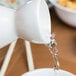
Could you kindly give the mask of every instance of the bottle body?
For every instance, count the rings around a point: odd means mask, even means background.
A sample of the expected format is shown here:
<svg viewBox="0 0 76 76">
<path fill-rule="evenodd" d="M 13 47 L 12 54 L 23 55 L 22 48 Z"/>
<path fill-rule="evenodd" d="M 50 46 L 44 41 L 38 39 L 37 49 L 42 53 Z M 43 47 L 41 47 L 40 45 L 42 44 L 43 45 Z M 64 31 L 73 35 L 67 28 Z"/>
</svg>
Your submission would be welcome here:
<svg viewBox="0 0 76 76">
<path fill-rule="evenodd" d="M 0 6 L 0 48 L 1 48 L 12 42 L 17 39 L 17 37 L 15 25 L 15 10 L 2 6 Z"/>
<path fill-rule="evenodd" d="M 28 0 L 28 1 L 21 9 L 16 12 L 16 25 L 18 36 L 23 39 L 25 39 L 34 43 L 39 43 L 37 44 L 41 43 L 39 44 L 49 43 L 50 42 L 51 28 L 51 23 L 49 11 L 48 7 L 45 0 Z"/>
<path fill-rule="evenodd" d="M 1 26 L 0 31 L 0 48 L 1 48 L 12 42 L 18 38 L 23 38 L 21 39 L 27 40 L 34 43 L 42 44 L 46 44 L 50 42 L 51 28 L 51 23 L 49 11 L 47 4 L 45 0 L 28 0 L 28 1 L 24 3 L 26 4 L 19 9 L 20 10 L 15 10 L 15 8 L 11 9 L 11 7 L 9 8 L 4 6 L 0 6 L 0 28 Z"/>
</svg>

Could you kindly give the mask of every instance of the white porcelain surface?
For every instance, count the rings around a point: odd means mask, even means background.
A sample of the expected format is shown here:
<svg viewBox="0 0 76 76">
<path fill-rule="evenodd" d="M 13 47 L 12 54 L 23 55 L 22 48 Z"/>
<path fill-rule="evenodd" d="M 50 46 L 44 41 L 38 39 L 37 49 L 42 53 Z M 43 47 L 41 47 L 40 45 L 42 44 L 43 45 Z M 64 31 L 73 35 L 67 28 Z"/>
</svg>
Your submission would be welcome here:
<svg viewBox="0 0 76 76">
<path fill-rule="evenodd" d="M 4 47 L 5 46 L 13 41 L 17 39 L 17 37 L 15 25 L 15 10 L 11 9 L 6 7 L 0 6 L 0 48 Z"/>
<path fill-rule="evenodd" d="M 54 5 L 56 12 L 60 19 L 71 26 L 76 27 L 76 11 L 72 10 L 71 10 L 68 8 L 61 6 L 57 3 L 57 0 L 50 0 L 50 2 Z"/>
<path fill-rule="evenodd" d="M 18 38 L 22 38 L 22 39 L 30 41 L 36 43 L 49 43 L 50 41 L 51 27 L 50 16 L 48 7 L 45 1 L 46 0 L 28 0 L 30 1 L 26 3 L 21 9 L 17 10 L 17 13 L 15 10 L 2 6 L 0 6 L 0 48 L 1 48 L 12 42 Z"/>
<path fill-rule="evenodd" d="M 50 41 L 51 27 L 50 16 L 48 7 L 45 1 L 46 0 L 31 0 L 25 4 L 21 9 L 16 12 L 16 25 L 18 36 L 23 39 L 25 39 L 32 42 L 37 43 L 49 43 Z"/>
<path fill-rule="evenodd" d="M 32 71 L 26 73 L 21 76 L 74 76 L 72 73 L 62 70 L 57 71 L 59 72 L 54 72 L 54 70 L 49 68 L 45 68 L 43 69 L 39 69 Z"/>
</svg>

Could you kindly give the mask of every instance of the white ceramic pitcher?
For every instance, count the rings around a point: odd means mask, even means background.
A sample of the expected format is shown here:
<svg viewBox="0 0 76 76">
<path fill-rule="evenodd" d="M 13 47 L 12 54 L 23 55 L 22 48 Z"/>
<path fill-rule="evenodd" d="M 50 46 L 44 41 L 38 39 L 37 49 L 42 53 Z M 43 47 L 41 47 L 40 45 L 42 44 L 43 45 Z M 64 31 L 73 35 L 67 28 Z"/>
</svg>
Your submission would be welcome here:
<svg viewBox="0 0 76 76">
<path fill-rule="evenodd" d="M 35 43 L 49 43 L 50 41 L 51 27 L 50 28 L 51 25 L 50 20 L 50 16 L 48 7 L 45 0 L 28 0 L 28 1 L 21 9 L 16 12 L 16 24 L 18 35 L 20 38 L 27 39 L 29 41 L 31 41 Z"/>
<path fill-rule="evenodd" d="M 50 27 L 51 25 L 50 20 L 50 16 L 48 7 L 45 1 L 46 0 L 28 0 L 28 1 L 23 7 L 16 11 L 10 8 L 4 7 L 5 6 L 0 6 L 0 48 L 1 48 L 12 42 L 18 38 L 22 38 L 22 39 L 30 41 L 36 43 L 49 43 L 50 41 L 51 27 Z"/>
</svg>

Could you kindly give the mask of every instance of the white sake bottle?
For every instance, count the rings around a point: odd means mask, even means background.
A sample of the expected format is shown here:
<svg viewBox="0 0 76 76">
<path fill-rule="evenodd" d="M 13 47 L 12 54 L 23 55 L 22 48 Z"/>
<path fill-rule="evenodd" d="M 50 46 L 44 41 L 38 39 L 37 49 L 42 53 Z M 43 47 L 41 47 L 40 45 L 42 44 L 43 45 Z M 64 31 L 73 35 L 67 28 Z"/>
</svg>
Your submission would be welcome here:
<svg viewBox="0 0 76 76">
<path fill-rule="evenodd" d="M 45 43 L 49 43 L 50 42 L 51 28 L 51 23 L 49 11 L 47 4 L 45 0 L 28 0 L 26 4 L 20 9 L 16 12 L 16 25 L 18 36 L 23 39 L 36 43 L 43 43 L 41 44 Z"/>
<path fill-rule="evenodd" d="M 1 48 L 12 42 L 17 39 L 17 36 L 15 24 L 15 10 L 10 8 L 8 8 L 4 6 L 0 6 L 0 48 Z"/>
<path fill-rule="evenodd" d="M 29 40 L 28 41 L 40 44 L 46 44 L 50 42 L 51 28 L 51 24 L 49 10 L 47 4 L 45 0 L 28 0 L 25 4 L 24 6 L 23 6 L 19 9 L 17 11 L 13 9 L 3 6 L 0 6 L 0 48 L 2 48 L 10 43 L 11 43 L 16 40 L 16 39 L 21 38 L 25 40 Z"/>
</svg>

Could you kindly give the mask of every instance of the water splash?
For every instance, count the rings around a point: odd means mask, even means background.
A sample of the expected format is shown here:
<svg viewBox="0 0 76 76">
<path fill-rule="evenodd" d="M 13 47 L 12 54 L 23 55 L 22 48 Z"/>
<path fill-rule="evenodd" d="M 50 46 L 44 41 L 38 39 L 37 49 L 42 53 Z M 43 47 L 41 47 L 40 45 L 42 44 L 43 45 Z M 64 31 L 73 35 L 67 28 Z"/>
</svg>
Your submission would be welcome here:
<svg viewBox="0 0 76 76">
<path fill-rule="evenodd" d="M 54 66 L 53 67 L 56 72 L 57 69 L 58 71 L 60 66 L 58 58 L 58 53 L 57 44 L 55 38 L 55 34 L 52 34 L 50 43 L 48 45 L 49 50 L 52 55 L 53 59 L 53 62 Z"/>
</svg>

